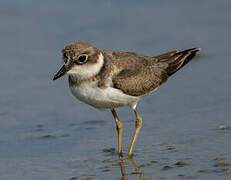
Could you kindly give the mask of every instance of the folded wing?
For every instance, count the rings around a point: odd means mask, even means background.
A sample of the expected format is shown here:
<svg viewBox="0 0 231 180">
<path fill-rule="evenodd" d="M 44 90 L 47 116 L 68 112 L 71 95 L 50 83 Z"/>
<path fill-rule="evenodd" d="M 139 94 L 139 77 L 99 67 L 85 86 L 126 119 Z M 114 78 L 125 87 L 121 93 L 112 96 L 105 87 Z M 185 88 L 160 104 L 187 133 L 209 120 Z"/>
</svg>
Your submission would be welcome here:
<svg viewBox="0 0 231 180">
<path fill-rule="evenodd" d="M 180 51 L 178 50 L 170 52 L 157 56 L 151 58 L 142 56 L 134 56 L 132 61 L 137 63 L 133 66 L 125 66 L 126 68 L 121 70 L 119 73 L 112 77 L 112 81 L 113 87 L 122 90 L 126 94 L 134 96 L 143 96 L 148 94 L 154 90 L 163 83 L 167 81 L 168 77 L 175 73 L 190 61 L 196 54 L 200 49 L 198 48 L 187 49 L 189 50 Z M 135 61 L 134 58 L 138 58 Z"/>
</svg>

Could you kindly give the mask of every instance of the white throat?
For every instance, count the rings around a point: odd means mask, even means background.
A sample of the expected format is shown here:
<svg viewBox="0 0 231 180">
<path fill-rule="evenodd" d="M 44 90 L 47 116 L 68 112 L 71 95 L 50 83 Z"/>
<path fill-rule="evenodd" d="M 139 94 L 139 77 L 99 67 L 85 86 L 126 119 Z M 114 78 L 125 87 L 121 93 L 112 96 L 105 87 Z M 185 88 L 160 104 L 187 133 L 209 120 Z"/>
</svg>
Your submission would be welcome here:
<svg viewBox="0 0 231 180">
<path fill-rule="evenodd" d="M 93 76 L 94 76 L 99 73 L 104 63 L 104 57 L 102 53 L 100 53 L 97 60 L 97 63 L 89 65 L 79 66 L 74 67 L 73 69 L 68 72 L 68 73 L 74 81 L 75 79 L 77 80 L 81 80 L 92 77 Z"/>
</svg>

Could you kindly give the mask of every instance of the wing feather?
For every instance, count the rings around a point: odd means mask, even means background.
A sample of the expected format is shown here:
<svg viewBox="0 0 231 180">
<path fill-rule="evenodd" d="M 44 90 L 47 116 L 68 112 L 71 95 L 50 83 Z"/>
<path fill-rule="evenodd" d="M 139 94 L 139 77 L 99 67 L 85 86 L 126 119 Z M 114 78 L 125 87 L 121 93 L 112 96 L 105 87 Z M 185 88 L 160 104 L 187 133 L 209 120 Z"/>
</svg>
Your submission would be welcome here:
<svg viewBox="0 0 231 180">
<path fill-rule="evenodd" d="M 143 96 L 148 94 L 154 90 L 163 83 L 167 81 L 168 77 L 175 73 L 190 61 L 200 50 L 199 48 L 188 49 L 183 51 L 179 50 L 172 51 L 158 56 L 151 57 L 140 55 L 133 53 L 124 52 L 118 51 L 111 51 L 111 58 L 115 60 L 114 63 L 121 70 L 112 76 L 112 83 L 113 87 L 122 90 L 126 94 L 134 96 Z"/>
</svg>

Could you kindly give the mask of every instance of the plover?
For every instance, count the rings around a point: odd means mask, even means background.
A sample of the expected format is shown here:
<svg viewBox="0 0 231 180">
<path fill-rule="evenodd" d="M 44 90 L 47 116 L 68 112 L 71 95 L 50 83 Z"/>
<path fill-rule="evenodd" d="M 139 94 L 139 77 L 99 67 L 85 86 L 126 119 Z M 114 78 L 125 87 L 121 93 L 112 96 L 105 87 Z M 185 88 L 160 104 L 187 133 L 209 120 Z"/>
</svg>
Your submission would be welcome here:
<svg viewBox="0 0 231 180">
<path fill-rule="evenodd" d="M 136 118 L 134 135 L 128 152 L 128 156 L 132 156 L 133 151 L 136 140 L 142 125 L 142 119 L 137 109 L 137 104 L 139 100 L 153 92 L 161 85 L 167 81 L 168 77 L 175 73 L 190 61 L 200 50 L 199 48 L 193 48 L 185 50 L 176 50 L 157 56 L 151 57 L 130 52 L 107 50 L 101 50 L 86 42 L 75 42 L 66 46 L 62 51 L 63 66 L 54 77 L 53 80 L 55 80 L 66 74 L 68 75 L 70 89 L 73 95 L 78 99 L 98 109 L 103 110 L 108 109 L 112 112 L 116 125 L 118 137 L 118 154 L 122 157 L 122 123 L 119 119 L 115 110 L 115 108 L 126 106 L 130 106 L 134 111 Z"/>
</svg>

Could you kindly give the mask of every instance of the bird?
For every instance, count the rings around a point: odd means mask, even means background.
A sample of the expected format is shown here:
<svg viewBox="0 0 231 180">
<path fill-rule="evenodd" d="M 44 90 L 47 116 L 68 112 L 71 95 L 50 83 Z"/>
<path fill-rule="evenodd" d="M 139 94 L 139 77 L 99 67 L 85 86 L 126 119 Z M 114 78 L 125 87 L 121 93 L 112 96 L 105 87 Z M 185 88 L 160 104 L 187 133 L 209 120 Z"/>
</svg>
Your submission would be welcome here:
<svg viewBox="0 0 231 180">
<path fill-rule="evenodd" d="M 72 42 L 62 49 L 62 67 L 54 76 L 53 81 L 64 75 L 68 75 L 69 87 L 72 94 L 79 100 L 100 110 L 110 110 L 114 118 L 117 130 L 118 150 L 118 154 L 121 158 L 123 156 L 122 147 L 122 137 L 123 125 L 119 118 L 115 109 L 119 107 L 128 106 L 132 108 L 136 117 L 134 134 L 128 153 L 128 157 L 132 157 L 135 144 L 142 125 L 142 118 L 137 109 L 137 103 L 144 97 L 150 94 L 167 81 L 167 79 L 187 64 L 192 59 L 196 56 L 201 49 L 199 48 L 193 48 L 185 50 L 176 50 L 156 56 L 147 56 L 132 52 L 119 51 L 113 50 L 101 50 L 87 42 L 77 41 L 79 42 Z"/>
</svg>

